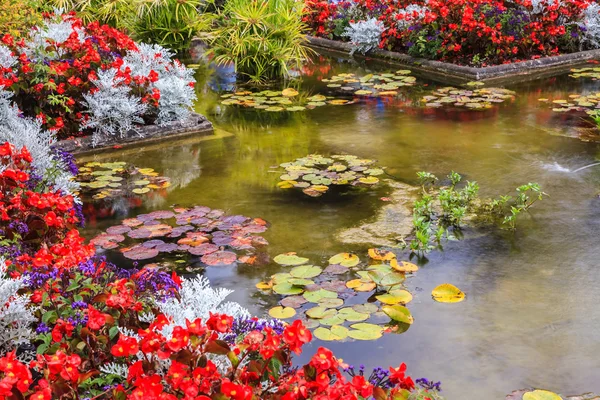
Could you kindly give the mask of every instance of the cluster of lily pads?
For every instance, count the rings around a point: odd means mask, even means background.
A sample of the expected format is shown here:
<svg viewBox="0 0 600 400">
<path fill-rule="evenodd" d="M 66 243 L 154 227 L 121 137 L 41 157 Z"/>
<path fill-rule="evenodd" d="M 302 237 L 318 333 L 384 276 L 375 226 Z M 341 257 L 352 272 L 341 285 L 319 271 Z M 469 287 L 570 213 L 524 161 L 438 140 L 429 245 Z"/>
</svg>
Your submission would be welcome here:
<svg viewBox="0 0 600 400">
<path fill-rule="evenodd" d="M 309 97 L 300 95 L 298 91 L 292 88 L 288 88 L 282 91 L 265 90 L 258 92 L 243 90 L 230 94 L 225 94 L 221 96 L 224 100 L 220 103 L 224 105 L 233 105 L 272 112 L 280 112 L 285 111 L 292 112 L 303 111 L 307 109 L 312 109 L 330 104 L 333 105 L 343 105 L 351 103 L 349 100 L 335 98 L 318 94 Z"/>
<path fill-rule="evenodd" d="M 152 190 L 164 189 L 170 185 L 169 179 L 161 176 L 151 168 L 139 168 L 126 162 L 119 161 L 102 163 L 98 162 L 90 162 L 79 168 L 79 172 L 76 178 L 80 185 L 82 196 L 90 196 L 94 199 L 101 199 L 133 194 L 140 195 L 150 192 Z"/>
<path fill-rule="evenodd" d="M 377 176 L 384 174 L 384 170 L 374 166 L 375 160 L 362 159 L 352 155 L 333 155 L 328 157 L 320 155 L 309 155 L 290 162 L 279 165 L 286 170 L 284 174 L 280 176 L 281 181 L 276 185 L 283 189 L 298 188 L 311 197 L 319 197 L 328 191 L 331 186 L 342 186 L 346 185 L 370 187 L 379 183 Z"/>
<path fill-rule="evenodd" d="M 508 100 L 514 100 L 516 92 L 506 89 L 498 88 L 463 89 L 452 87 L 444 87 L 436 90 L 428 95 L 424 96 L 421 101 L 425 104 L 426 107 L 437 108 L 446 106 L 461 107 L 476 110 L 480 110 L 492 108 L 493 104 L 502 103 Z"/>
<path fill-rule="evenodd" d="M 314 330 L 314 335 L 321 340 L 334 341 L 350 338 L 358 340 L 377 340 L 387 331 L 404 332 L 413 322 L 413 318 L 409 310 L 404 306 L 412 300 L 412 295 L 403 286 L 407 274 L 418 271 L 418 266 L 408 262 L 397 260 L 395 254 L 386 250 L 369 249 L 369 263 L 362 263 L 357 255 L 349 253 L 340 253 L 330 258 L 326 268 L 308 264 L 309 259 L 293 253 L 280 254 L 274 258 L 275 262 L 285 267 L 290 267 L 289 271 L 275 274 L 269 280 L 258 283 L 256 287 L 265 292 L 271 292 L 281 296 L 280 305 L 271 309 L 269 313 L 273 318 L 286 319 L 291 318 L 302 312 L 307 326 Z M 464 299 L 464 294 L 453 285 L 445 284 L 435 289 L 433 294 L 435 300 L 447 302 L 456 302 Z M 349 304 L 349 300 L 361 293 L 372 293 L 365 303 Z M 383 326 L 371 320 L 381 320 L 384 317 L 388 326 Z"/>
<path fill-rule="evenodd" d="M 555 108 L 551 109 L 555 112 L 584 111 L 595 114 L 600 107 L 600 93 L 592 93 L 585 95 L 573 94 L 569 96 L 569 100 L 563 99 L 558 99 L 550 101 Z M 547 103 L 551 100 L 542 98 L 538 101 Z"/>
<path fill-rule="evenodd" d="M 403 87 L 414 86 L 416 82 L 415 76 L 410 76 L 411 70 L 400 70 L 393 73 L 371 74 L 360 76 L 350 73 L 345 73 L 334 76 L 328 79 L 322 79 L 323 82 L 328 83 L 327 88 L 334 89 L 346 94 L 367 97 L 392 96 L 397 96 L 399 93 L 398 89 Z"/>
<path fill-rule="evenodd" d="M 575 69 L 571 69 L 572 74 L 568 75 L 571 77 L 576 78 L 593 78 L 591 79 L 596 80 L 600 79 L 600 68 L 584 67 L 586 68 Z"/>
<path fill-rule="evenodd" d="M 176 207 L 171 210 L 156 211 L 123 220 L 121 225 L 113 226 L 93 239 L 91 243 L 104 249 L 118 249 L 127 258 L 133 260 L 146 260 L 169 254 L 179 254 L 199 256 L 202 263 L 208 266 L 230 265 L 237 262 L 252 264 L 256 262 L 256 249 L 268 245 L 267 241 L 257 234 L 267 231 L 267 222 L 259 218 L 251 218 L 239 215 L 226 215 L 224 211 L 200 206 L 190 208 L 180 208 Z"/>
</svg>

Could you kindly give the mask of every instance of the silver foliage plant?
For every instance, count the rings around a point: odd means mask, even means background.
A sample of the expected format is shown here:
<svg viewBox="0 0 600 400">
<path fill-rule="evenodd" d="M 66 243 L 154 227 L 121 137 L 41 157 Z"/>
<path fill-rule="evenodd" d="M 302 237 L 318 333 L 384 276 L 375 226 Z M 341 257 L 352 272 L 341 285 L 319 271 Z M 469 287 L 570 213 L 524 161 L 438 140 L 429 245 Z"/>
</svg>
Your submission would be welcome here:
<svg viewBox="0 0 600 400">
<path fill-rule="evenodd" d="M 134 128 L 135 124 L 144 124 L 143 116 L 147 110 L 147 106 L 137 97 L 132 96 L 130 87 L 122 84 L 123 78 L 117 78 L 117 69 L 109 69 L 108 71 L 98 71 L 98 79 L 92 81 L 97 90 L 92 93 L 84 94 L 84 98 L 88 109 L 87 118 L 82 124 L 83 129 L 92 128 L 94 132 L 92 139 L 92 145 L 96 145 L 108 136 L 122 135 Z"/>
<path fill-rule="evenodd" d="M 6 265 L 4 259 L 0 259 L 0 357 L 13 350 L 19 345 L 24 343 L 28 343 L 33 334 L 31 328 L 31 324 L 36 320 L 33 314 L 32 309 L 27 306 L 30 305 L 29 297 L 16 294 L 24 285 L 23 279 L 11 279 L 6 273 Z"/>
<path fill-rule="evenodd" d="M 54 188 L 68 194 L 72 194 L 77 190 L 78 186 L 64 164 L 51 150 L 51 145 L 57 141 L 54 134 L 41 128 L 41 122 L 33 119 L 23 117 L 16 106 L 11 100 L 12 93 L 5 91 L 0 86 L 0 143 L 9 142 L 19 149 L 25 146 L 31 154 L 33 160 L 32 164 L 38 174 L 42 175 L 46 183 L 54 186 Z"/>
<path fill-rule="evenodd" d="M 196 94 L 191 84 L 195 83 L 194 71 L 187 68 L 178 61 L 173 59 L 174 53 L 158 45 L 139 43 L 137 51 L 129 51 L 123 59 L 124 63 L 122 68 L 130 67 L 132 76 L 140 75 L 147 76 L 152 71 L 158 72 L 158 80 L 150 85 L 150 89 L 159 89 L 161 94 L 157 119 L 158 124 L 166 124 L 170 122 L 182 120 L 188 117 L 192 106 L 196 98 Z"/>
<path fill-rule="evenodd" d="M 365 21 L 350 22 L 350 26 L 346 28 L 342 36 L 349 38 L 352 45 L 351 55 L 358 51 L 363 54 L 364 54 L 373 49 L 378 47 L 381 39 L 381 35 L 385 29 L 382 23 L 381 23 L 374 18 L 371 18 Z"/>
<path fill-rule="evenodd" d="M 584 10 L 582 22 L 580 24 L 580 28 L 582 28 L 583 34 L 583 41 L 595 48 L 600 47 L 600 4 L 596 3 L 592 3 Z"/>
</svg>

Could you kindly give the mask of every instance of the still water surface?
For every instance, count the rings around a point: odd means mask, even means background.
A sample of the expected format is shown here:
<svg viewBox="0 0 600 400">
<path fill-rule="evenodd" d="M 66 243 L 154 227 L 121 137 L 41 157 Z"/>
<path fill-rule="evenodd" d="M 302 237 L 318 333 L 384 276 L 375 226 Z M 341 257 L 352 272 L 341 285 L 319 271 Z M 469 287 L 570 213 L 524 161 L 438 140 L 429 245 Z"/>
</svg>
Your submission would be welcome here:
<svg viewBox="0 0 600 400">
<path fill-rule="evenodd" d="M 449 243 L 443 252 L 432 252 L 417 274 L 406 282 L 415 299 L 408 305 L 416 321 L 404 335 L 389 334 L 374 342 L 325 343 L 351 365 L 363 363 L 368 367 L 408 364 L 411 376 L 441 380 L 445 398 L 465 400 L 500 399 L 516 388 L 540 387 L 570 395 L 600 389 L 600 249 L 597 238 L 600 231 L 600 166 L 571 172 L 598 160 L 600 145 L 571 138 L 584 123 L 579 118 L 555 114 L 537 98 L 565 98 L 568 94 L 600 91 L 600 84 L 579 81 L 565 76 L 506 87 L 517 91 L 517 100 L 490 111 L 455 113 L 407 107 L 409 101 L 386 103 L 377 100 L 345 106 L 329 106 L 294 114 L 257 113 L 219 105 L 218 95 L 208 86 L 216 87 L 219 78 L 202 70 L 199 79 L 212 85 L 199 85 L 198 111 L 206 114 L 220 130 L 218 138 L 183 142 L 111 154 L 101 160 L 126 160 L 142 167 L 149 167 L 172 179 L 173 185 L 164 196 L 149 196 L 140 203 L 120 202 L 111 210 L 94 209 L 85 233 L 90 237 L 125 217 L 175 205 L 204 205 L 231 213 L 264 218 L 272 224 L 266 235 L 271 256 L 293 250 L 317 263 L 341 251 L 355 251 L 365 260 L 368 246 L 346 246 L 335 241 L 334 233 L 373 216 L 382 204 L 383 191 L 344 196 L 337 199 L 314 199 L 290 194 L 275 187 L 279 175 L 269 172 L 270 167 L 313 153 L 326 154 L 348 153 L 377 160 L 390 174 L 404 182 L 415 183 L 416 172 L 424 170 L 444 177 L 451 169 L 480 184 L 483 197 L 511 192 L 521 183 L 538 182 L 550 196 L 533 208 L 531 216 L 519 222 L 518 232 L 465 230 L 465 240 Z M 279 299 L 256 293 L 255 284 L 278 270 L 276 264 L 264 267 L 210 268 L 204 272 L 214 285 L 235 289 L 232 298 L 262 316 Z M 302 89 L 319 94 L 325 87 L 318 79 L 345 71 L 382 70 L 321 56 L 314 65 L 305 68 Z M 453 283 L 467 293 L 467 300 L 457 304 L 436 304 L 429 295 L 433 287 L 446 282 Z M 323 344 L 316 340 L 307 350 L 301 362 Z M 420 79 L 428 87 L 410 89 L 414 95 L 437 84 Z"/>
</svg>

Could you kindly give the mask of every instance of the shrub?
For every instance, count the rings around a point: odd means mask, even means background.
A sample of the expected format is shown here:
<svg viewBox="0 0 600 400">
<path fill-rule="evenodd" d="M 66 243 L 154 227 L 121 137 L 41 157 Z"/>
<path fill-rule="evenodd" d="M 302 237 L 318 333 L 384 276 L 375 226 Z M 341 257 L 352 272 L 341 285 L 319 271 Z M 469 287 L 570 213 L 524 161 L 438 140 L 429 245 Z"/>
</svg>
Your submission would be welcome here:
<svg viewBox="0 0 600 400">
<path fill-rule="evenodd" d="M 121 135 L 137 124 L 166 123 L 186 117 L 195 98 L 193 73 L 171 58 L 173 54 L 159 46 L 137 44 L 123 32 L 95 22 L 86 25 L 79 19 L 70 14 L 51 19 L 24 39 L 17 40 L 9 35 L 5 35 L 0 46 L 0 83 L 14 93 L 13 99 L 25 116 L 40 119 L 42 128 L 54 132 L 60 140 L 73 134 L 80 135 L 94 133 L 96 144 L 108 135 Z"/>
<path fill-rule="evenodd" d="M 3 0 L 0 10 L 0 25 L 3 33 L 19 36 L 25 35 L 32 27 L 40 24 L 43 20 L 42 13 L 44 2 L 40 0 Z"/>
<path fill-rule="evenodd" d="M 354 23 L 350 22 L 350 26 L 346 28 L 342 36 L 349 38 L 353 46 L 351 53 L 351 55 L 356 51 L 365 54 L 373 48 L 378 48 L 382 33 L 385 29 L 381 23 L 375 19 L 372 18 L 366 21 L 359 21 Z"/>
<path fill-rule="evenodd" d="M 278 78 L 290 76 L 290 68 L 299 68 L 307 58 L 310 51 L 305 45 L 306 39 L 304 34 L 305 26 L 303 22 L 304 9 L 300 0 L 260 0 L 256 1 L 238 0 L 228 0 L 223 10 L 218 12 L 216 16 L 205 14 L 204 18 L 213 19 L 214 31 L 204 33 L 204 37 L 211 43 L 211 52 L 215 57 L 215 61 L 220 64 L 234 63 L 238 73 L 252 82 L 259 83 Z"/>
</svg>

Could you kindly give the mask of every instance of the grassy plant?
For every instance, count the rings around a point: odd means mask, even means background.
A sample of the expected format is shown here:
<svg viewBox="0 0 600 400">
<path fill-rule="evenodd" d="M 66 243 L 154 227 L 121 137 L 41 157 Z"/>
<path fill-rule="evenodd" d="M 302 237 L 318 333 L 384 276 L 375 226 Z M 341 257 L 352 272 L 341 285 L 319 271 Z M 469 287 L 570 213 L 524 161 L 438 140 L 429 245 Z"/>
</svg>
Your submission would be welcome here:
<svg viewBox="0 0 600 400">
<path fill-rule="evenodd" d="M 212 46 L 211 52 L 215 57 L 215 61 L 221 64 L 234 63 L 238 73 L 254 83 L 263 83 L 269 80 L 290 76 L 290 69 L 301 65 L 308 57 L 310 50 L 306 47 L 305 26 L 302 20 L 304 9 L 302 1 L 298 0 L 229 0 L 223 9 L 214 17 L 206 13 L 202 18 L 209 18 L 216 28 L 214 31 L 206 31 L 203 36 Z"/>
<path fill-rule="evenodd" d="M 0 30 L 1 36 L 5 34 L 10 34 L 19 37 L 24 35 L 34 26 L 39 25 L 42 21 L 42 11 L 45 11 L 44 2 L 41 0 L 2 0 L 0 10 Z"/>
</svg>

